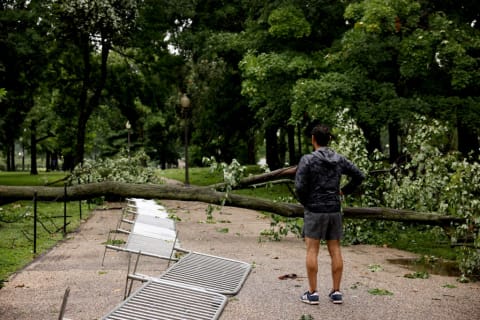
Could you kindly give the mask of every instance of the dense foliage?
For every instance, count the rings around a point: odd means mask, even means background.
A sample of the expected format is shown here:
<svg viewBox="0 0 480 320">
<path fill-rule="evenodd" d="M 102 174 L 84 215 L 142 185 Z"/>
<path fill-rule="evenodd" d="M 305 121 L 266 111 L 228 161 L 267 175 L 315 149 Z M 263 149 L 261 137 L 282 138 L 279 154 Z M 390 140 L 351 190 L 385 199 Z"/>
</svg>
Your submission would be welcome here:
<svg viewBox="0 0 480 320">
<path fill-rule="evenodd" d="M 388 154 L 391 163 L 402 156 L 404 133 L 400 127 L 416 113 L 450 123 L 456 133 L 455 148 L 465 156 L 470 152 L 479 153 L 478 130 L 480 119 L 478 91 L 480 39 L 478 18 L 479 5 L 469 0 L 461 0 L 453 7 L 448 0 L 431 2 L 407 0 L 317 1 L 289 0 L 262 2 L 252 0 L 220 1 L 181 0 L 141 1 L 25 1 L 9 0 L 0 5 L 0 23 L 5 31 L 0 38 L 0 87 L 5 89 L 1 100 L 0 139 L 6 170 L 15 170 L 18 147 L 22 147 L 29 156 L 31 173 L 36 174 L 37 154 L 44 158 L 46 170 L 64 169 L 71 170 L 85 159 L 110 156 L 118 152 L 126 140 L 125 123 L 130 122 L 131 149 L 142 149 L 163 168 L 175 163 L 182 152 L 181 146 L 187 138 L 192 146 L 192 162 L 199 165 L 203 156 L 213 156 L 220 161 L 238 160 L 243 163 L 256 164 L 260 153 L 271 169 L 295 163 L 308 147 L 303 136 L 304 128 L 317 121 L 337 124 L 336 114 L 346 109 L 364 133 L 370 158 L 376 148 Z M 187 93 L 192 101 L 190 110 L 180 110 L 179 93 Z M 183 129 L 188 123 L 189 129 L 185 138 Z"/>
<path fill-rule="evenodd" d="M 362 131 L 353 120 L 341 113 L 337 115 L 341 125 L 337 140 L 331 146 L 352 160 L 363 170 L 370 172 L 362 187 L 362 191 L 359 196 L 347 200 L 346 205 L 354 205 L 366 207 L 385 207 L 414 210 L 420 212 L 431 212 L 465 218 L 465 223 L 441 230 L 437 228 L 427 228 L 426 232 L 438 235 L 436 241 L 448 239 L 451 245 L 456 247 L 456 258 L 463 276 L 480 275 L 480 256 L 478 252 L 480 245 L 480 203 L 478 199 L 480 194 L 480 159 L 466 159 L 456 151 L 445 152 L 449 147 L 449 133 L 452 127 L 448 123 L 436 120 L 428 121 L 425 116 L 415 115 L 411 121 L 402 123 L 401 129 L 405 131 L 404 149 L 401 151 L 404 156 L 403 161 L 390 165 L 385 154 L 379 152 L 370 160 L 367 156 L 365 139 Z M 398 223 L 349 221 L 346 225 L 347 238 L 354 243 L 371 243 L 396 242 L 406 227 Z"/>
<path fill-rule="evenodd" d="M 90 183 L 105 181 L 113 181 L 131 183 L 163 183 L 164 181 L 159 177 L 156 169 L 148 164 L 150 160 L 148 156 L 143 152 L 139 151 L 132 154 L 125 152 L 117 156 L 106 159 L 92 160 L 85 161 L 83 165 L 77 166 L 69 177 L 70 183 L 74 184 L 79 183 L 79 184 Z"/>
<path fill-rule="evenodd" d="M 392 245 L 411 250 L 414 242 L 419 241 L 420 251 L 433 257 L 436 251 L 445 258 L 456 259 L 462 275 L 461 280 L 480 276 L 480 256 L 478 252 L 480 245 L 480 175 L 479 159 L 465 159 L 457 151 L 445 152 L 449 144 L 448 133 L 451 129 L 448 123 L 439 121 L 427 121 L 424 116 L 415 115 L 412 121 L 406 122 L 400 127 L 405 130 L 404 161 L 392 165 L 386 160 L 389 156 L 377 151 L 372 159 L 368 157 L 365 138 L 362 131 L 353 119 L 348 116 L 348 110 L 344 110 L 336 115 L 339 127 L 335 130 L 336 138 L 330 146 L 350 159 L 366 172 L 370 172 L 358 193 L 345 199 L 344 206 L 385 207 L 435 213 L 465 218 L 465 223 L 444 228 L 427 226 L 417 227 L 395 222 L 364 220 L 345 220 L 345 244 L 365 244 Z M 302 222 L 297 219 L 288 219 L 272 216 L 272 229 L 263 231 L 262 235 L 278 241 L 289 232 L 300 235 Z M 406 246 L 401 243 L 405 236 L 409 238 L 410 245 Z M 294 199 L 283 196 L 277 200 L 292 202 Z M 423 235 L 417 240 L 420 231 Z M 423 243 L 427 238 L 429 243 Z"/>
<path fill-rule="evenodd" d="M 449 124 L 438 121 L 427 121 L 425 117 L 419 116 L 413 121 L 405 124 L 406 138 L 403 152 L 406 156 L 406 162 L 395 164 L 387 173 L 375 178 L 374 182 L 370 181 L 364 197 L 365 205 L 384 206 L 394 208 L 410 209 L 421 212 L 433 212 L 465 218 L 467 222 L 444 231 L 449 233 L 452 245 L 460 245 L 458 257 L 460 269 L 467 276 L 480 273 L 480 255 L 478 251 L 480 244 L 480 202 L 478 198 L 480 194 L 480 166 L 479 159 L 466 159 L 457 152 L 442 152 L 448 145 Z"/>
</svg>

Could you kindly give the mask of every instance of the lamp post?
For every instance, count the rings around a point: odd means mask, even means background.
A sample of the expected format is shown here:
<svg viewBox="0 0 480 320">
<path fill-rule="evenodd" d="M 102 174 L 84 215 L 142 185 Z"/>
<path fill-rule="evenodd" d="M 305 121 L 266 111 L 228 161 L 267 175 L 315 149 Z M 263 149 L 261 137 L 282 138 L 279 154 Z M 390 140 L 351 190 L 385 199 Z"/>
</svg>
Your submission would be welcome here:
<svg viewBox="0 0 480 320">
<path fill-rule="evenodd" d="M 130 131 L 131 125 L 129 121 L 127 120 L 126 124 L 125 125 L 125 126 L 127 130 L 127 154 L 129 158 L 130 156 Z"/>
<path fill-rule="evenodd" d="M 22 160 L 22 171 L 26 170 L 25 169 L 25 145 L 23 141 L 23 137 L 20 137 L 20 141 L 22 145 L 22 150 L 21 154 Z"/>
<path fill-rule="evenodd" d="M 182 113 L 184 117 L 185 124 L 184 125 L 185 129 L 184 134 L 185 132 L 185 147 L 185 185 L 188 186 L 189 184 L 188 159 L 189 161 L 188 154 L 188 127 L 189 115 L 189 111 L 191 104 L 190 100 L 186 94 L 185 93 L 181 96 L 180 100 L 180 104 L 182 109 Z"/>
</svg>

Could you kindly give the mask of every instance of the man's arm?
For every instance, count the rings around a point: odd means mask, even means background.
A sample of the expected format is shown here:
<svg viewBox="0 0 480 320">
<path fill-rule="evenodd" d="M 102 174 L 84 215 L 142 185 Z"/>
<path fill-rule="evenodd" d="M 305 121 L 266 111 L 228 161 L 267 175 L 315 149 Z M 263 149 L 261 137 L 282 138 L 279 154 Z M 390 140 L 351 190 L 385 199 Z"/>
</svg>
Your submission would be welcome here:
<svg viewBox="0 0 480 320">
<path fill-rule="evenodd" d="M 363 172 L 351 162 L 349 160 L 345 159 L 344 168 L 343 173 L 351 178 L 350 179 L 349 181 L 345 186 L 341 188 L 341 193 L 345 195 L 347 195 L 353 193 L 358 186 L 362 183 L 365 178 L 365 176 Z"/>
<path fill-rule="evenodd" d="M 309 170 L 306 157 L 302 157 L 296 169 L 295 182 L 295 191 L 299 201 L 301 204 L 305 204 L 308 198 L 309 189 L 308 182 L 308 178 Z"/>
</svg>

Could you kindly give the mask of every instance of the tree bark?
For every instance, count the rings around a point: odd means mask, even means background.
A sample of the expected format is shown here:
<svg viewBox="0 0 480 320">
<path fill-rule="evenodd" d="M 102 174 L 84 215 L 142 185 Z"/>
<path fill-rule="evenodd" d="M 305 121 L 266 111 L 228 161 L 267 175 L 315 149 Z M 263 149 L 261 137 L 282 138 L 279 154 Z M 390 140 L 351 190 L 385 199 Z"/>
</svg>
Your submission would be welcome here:
<svg viewBox="0 0 480 320">
<path fill-rule="evenodd" d="M 216 191 L 210 187 L 182 186 L 167 184 L 160 185 L 148 184 L 131 184 L 115 182 L 102 182 L 67 187 L 67 201 L 82 200 L 104 196 L 112 196 L 125 198 L 132 197 L 151 199 L 165 199 L 187 201 L 198 201 L 220 205 L 226 197 L 225 193 Z M 465 219 L 431 213 L 423 213 L 406 210 L 399 210 L 387 208 L 361 208 L 345 207 L 343 210 L 345 218 L 360 219 L 373 219 L 435 225 L 447 227 L 453 223 L 464 223 Z M 274 202 L 269 200 L 229 193 L 225 205 L 273 213 L 289 218 L 303 217 L 303 206 L 296 204 Z M 64 189 L 57 187 L 30 187 L 0 186 L 0 205 L 20 200 L 29 200 L 33 198 L 35 191 L 37 195 L 37 199 L 41 201 L 64 201 Z"/>
<path fill-rule="evenodd" d="M 398 161 L 399 155 L 398 131 L 398 124 L 396 123 L 391 123 L 388 125 L 389 141 L 389 152 L 390 156 L 389 157 L 390 163 L 394 163 Z"/>
<path fill-rule="evenodd" d="M 86 125 L 91 113 L 90 109 L 90 105 L 88 102 L 89 89 L 91 78 L 91 72 L 90 41 L 88 33 L 84 32 L 80 37 L 80 49 L 82 54 L 83 64 L 82 86 L 79 97 L 79 111 L 77 123 L 76 141 L 73 165 L 69 170 L 73 170 L 78 164 L 83 163 L 84 152 L 85 148 L 85 139 Z"/>
<path fill-rule="evenodd" d="M 75 150 L 74 165 L 72 169 L 79 164 L 82 165 L 85 151 L 85 137 L 87 124 L 93 112 L 98 106 L 100 103 L 101 94 L 106 82 L 107 76 L 107 68 L 108 58 L 111 46 L 110 40 L 108 40 L 102 33 L 101 59 L 99 81 L 92 81 L 92 63 L 90 54 L 91 50 L 89 37 L 86 33 L 82 41 L 84 42 L 82 48 L 84 67 L 81 94 L 79 100 L 79 109 L 80 111 L 77 124 L 77 137 Z M 91 92 L 93 93 L 90 99 L 89 97 Z"/>
<path fill-rule="evenodd" d="M 289 164 L 292 165 L 297 164 L 299 159 L 296 154 L 295 149 L 295 133 L 294 126 L 290 125 L 288 126 L 287 127 L 288 147 L 289 157 Z"/>
<path fill-rule="evenodd" d="M 258 184 L 262 184 L 268 182 L 284 179 L 290 179 L 295 178 L 296 166 L 289 166 L 291 167 L 286 167 L 269 172 L 262 174 L 255 175 L 244 178 L 239 181 L 237 185 L 232 188 L 234 189 L 240 189 Z M 225 189 L 227 185 L 224 183 L 217 183 L 219 184 L 210 185 L 209 187 L 216 190 L 221 190 Z"/>
<path fill-rule="evenodd" d="M 266 158 L 266 162 L 270 170 L 275 170 L 281 167 L 278 155 L 278 150 L 277 129 L 279 128 L 273 127 L 269 127 L 265 129 Z"/>
<path fill-rule="evenodd" d="M 476 128 L 474 129 L 470 127 L 466 121 L 460 119 L 457 121 L 458 139 L 458 149 L 466 158 L 470 154 L 472 154 L 472 158 L 476 158 L 480 153 L 479 148 L 480 150 L 479 136 L 478 132 Z"/>
<path fill-rule="evenodd" d="M 32 175 L 38 175 L 37 164 L 37 141 L 36 134 L 37 124 L 35 120 L 32 120 L 30 126 L 30 160 L 31 158 L 30 173 Z"/>
</svg>

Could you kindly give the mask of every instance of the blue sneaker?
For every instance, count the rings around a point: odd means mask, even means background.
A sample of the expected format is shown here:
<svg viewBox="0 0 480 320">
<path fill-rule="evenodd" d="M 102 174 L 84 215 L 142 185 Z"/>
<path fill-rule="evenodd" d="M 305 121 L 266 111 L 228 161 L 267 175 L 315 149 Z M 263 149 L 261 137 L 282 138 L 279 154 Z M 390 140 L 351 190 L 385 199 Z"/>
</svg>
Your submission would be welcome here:
<svg viewBox="0 0 480 320">
<path fill-rule="evenodd" d="M 301 301 L 305 303 L 313 305 L 315 304 L 319 304 L 319 296 L 317 292 L 315 290 L 312 294 L 308 291 L 306 291 L 301 297 Z"/>
<path fill-rule="evenodd" d="M 329 295 L 330 301 L 331 301 L 335 304 L 342 304 L 343 302 L 343 296 L 341 292 L 337 291 L 332 291 Z"/>
</svg>

